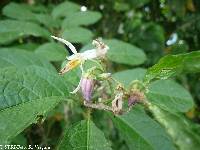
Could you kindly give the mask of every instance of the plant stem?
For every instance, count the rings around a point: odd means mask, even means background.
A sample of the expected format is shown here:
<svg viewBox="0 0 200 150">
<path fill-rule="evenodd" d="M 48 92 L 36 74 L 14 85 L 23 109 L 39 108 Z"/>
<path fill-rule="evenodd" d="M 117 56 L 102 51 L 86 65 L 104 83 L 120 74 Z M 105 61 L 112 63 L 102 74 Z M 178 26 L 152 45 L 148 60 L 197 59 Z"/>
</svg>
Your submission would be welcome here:
<svg viewBox="0 0 200 150">
<path fill-rule="evenodd" d="M 84 105 L 87 107 L 96 109 L 103 110 L 111 111 L 112 113 L 112 108 L 108 106 L 103 104 L 104 103 L 99 103 L 95 104 L 93 103 L 89 103 L 84 101 Z"/>
</svg>

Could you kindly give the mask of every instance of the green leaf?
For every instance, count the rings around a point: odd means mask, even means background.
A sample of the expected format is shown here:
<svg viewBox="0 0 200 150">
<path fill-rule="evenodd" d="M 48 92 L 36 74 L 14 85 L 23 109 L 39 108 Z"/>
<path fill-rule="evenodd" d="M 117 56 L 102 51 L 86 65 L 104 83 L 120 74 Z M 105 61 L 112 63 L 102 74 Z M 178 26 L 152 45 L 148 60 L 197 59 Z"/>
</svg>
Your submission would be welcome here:
<svg viewBox="0 0 200 150">
<path fill-rule="evenodd" d="M 2 11 L 3 15 L 4 15 L 11 18 L 21 20 L 25 20 L 34 21 L 38 19 L 35 16 L 36 13 L 46 13 L 48 12 L 47 7 L 46 7 L 43 5 L 30 5 L 23 3 L 18 4 L 20 3 L 18 3 L 12 2 L 10 3 L 4 7 Z"/>
<path fill-rule="evenodd" d="M 34 13 L 48 13 L 49 9 L 48 11 L 49 8 L 44 5 L 37 3 L 36 5 L 32 5 L 24 3 L 20 3 L 20 5 L 30 10 Z"/>
<path fill-rule="evenodd" d="M 169 55 L 162 58 L 161 58 L 159 62 L 150 68 L 148 70 L 145 79 L 146 82 L 149 82 L 154 79 L 165 79 L 169 78 L 173 76 L 179 75 L 181 73 L 191 73 L 200 72 L 200 51 L 196 51 L 192 52 L 183 54 L 175 55 Z"/>
<path fill-rule="evenodd" d="M 146 95 L 149 101 L 154 104 L 166 110 L 176 112 L 186 112 L 194 106 L 193 98 L 187 90 L 177 83 L 171 80 L 158 80 L 160 81 L 156 81 L 151 84 L 150 83 L 149 91 Z"/>
<path fill-rule="evenodd" d="M 59 61 L 64 60 L 66 56 L 68 53 L 66 49 L 61 45 L 57 43 L 53 43 L 53 42 L 51 43 L 46 43 L 38 47 L 35 51 L 35 53 L 39 55 L 44 57 L 45 58 L 50 61 Z"/>
<path fill-rule="evenodd" d="M 35 43 L 27 42 L 26 43 L 14 45 L 11 45 L 13 46 L 8 48 L 10 48 L 17 49 L 15 48 L 19 49 L 17 48 L 22 49 L 28 51 L 33 51 L 40 46 L 38 45 L 40 44 Z"/>
<path fill-rule="evenodd" d="M 58 149 L 61 150 L 71 149 L 88 150 L 111 150 L 111 146 L 104 136 L 103 132 L 99 130 L 91 120 L 84 120 L 76 124 L 67 130 L 60 144 Z"/>
<path fill-rule="evenodd" d="M 93 34 L 90 30 L 80 27 L 75 27 L 73 28 L 65 29 L 63 33 L 62 34 L 62 38 L 63 38 L 73 43 L 85 43 L 91 40 L 93 36 Z"/>
<path fill-rule="evenodd" d="M 54 8 L 52 12 L 52 15 L 54 18 L 63 17 L 67 15 L 75 12 L 80 11 L 80 6 L 77 4 L 72 2 L 66 1 L 60 4 L 55 7 Z"/>
<path fill-rule="evenodd" d="M 132 81 L 136 80 L 140 80 L 142 81 L 146 72 L 146 69 L 140 68 L 134 68 L 136 69 L 131 69 L 118 72 L 114 73 L 113 76 L 114 78 L 118 80 L 118 81 L 122 83 L 127 87 L 128 87 L 128 86 Z"/>
<path fill-rule="evenodd" d="M 6 68 L 0 70 L 1 93 L 0 96 L 1 96 L 0 109 L 2 109 L 6 108 L 32 100 L 42 99 L 45 98 L 57 96 L 64 96 L 69 93 L 67 93 L 68 89 L 60 76 L 59 76 L 53 71 L 48 70 L 42 67 L 34 66 L 30 66 L 26 67 L 23 67 L 19 69 L 14 67 L 10 67 Z"/>
<path fill-rule="evenodd" d="M 38 55 L 31 52 L 26 51 L 14 48 L 1 48 L 0 51 L 0 68 L 11 67 L 9 66 L 17 67 L 19 68 L 28 66 L 33 65 L 40 66 L 50 70 L 55 71 L 55 69 L 46 59 L 42 58 Z"/>
<path fill-rule="evenodd" d="M 104 40 L 104 42 L 108 45 L 110 49 L 109 48 L 108 53 L 107 55 L 109 60 L 113 61 L 114 62 L 123 64 L 132 65 L 138 65 L 144 63 L 145 59 L 146 61 L 146 56 L 144 52 L 139 48 L 135 47 L 135 46 L 125 42 L 116 39 L 113 39 L 109 40 Z M 84 51 L 93 47 L 91 44 L 89 44 L 85 46 L 80 50 L 83 51 Z"/>
<path fill-rule="evenodd" d="M 154 105 L 151 105 L 150 108 L 151 112 L 153 113 L 155 117 L 166 129 L 166 130 L 169 134 L 179 149 L 184 150 L 198 150 L 200 146 L 200 135 L 193 131 L 193 125 L 195 124 L 189 121 L 181 115 L 179 114 L 173 114 L 169 112 L 163 110 Z"/>
<path fill-rule="evenodd" d="M 35 66 L 31 66 L 25 68 L 17 69 L 13 67 L 5 68 L 0 70 L 0 110 L 1 108 L 0 115 L 0 143 L 2 144 L 9 143 L 12 139 L 14 137 L 22 131 L 31 124 L 37 121 L 38 116 L 44 115 L 56 106 L 61 100 L 65 99 L 68 95 L 68 89 L 67 82 L 64 82 L 61 77 L 56 74 L 55 73 L 44 68 L 39 67 Z"/>
<path fill-rule="evenodd" d="M 24 134 L 22 133 L 23 134 L 19 134 L 14 138 L 13 139 L 11 143 L 12 144 L 24 146 L 28 145 L 27 144 L 27 140 Z"/>
<path fill-rule="evenodd" d="M 50 33 L 46 30 L 38 25 L 34 23 L 20 21 L 12 20 L 3 20 L 1 21 L 0 22 L 0 44 L 6 44 L 11 42 L 17 39 L 25 36 L 29 36 L 42 37 L 48 39 L 50 38 Z"/>
<path fill-rule="evenodd" d="M 29 8 L 25 7 L 22 5 L 15 3 L 12 2 L 10 3 L 3 8 L 3 12 L 2 12 L 5 16 L 16 19 L 21 20 L 27 20 L 32 21 L 36 20 L 36 18 L 34 14 L 34 13 L 31 12 Z"/>
<path fill-rule="evenodd" d="M 67 81 L 73 85 L 74 85 L 74 90 L 79 83 L 81 76 L 81 71 L 79 67 L 75 67 L 75 68 L 71 70 L 67 73 L 62 76 L 65 78 L 66 82 Z M 63 62 L 61 66 L 62 67 L 58 69 L 64 68 L 64 67 L 68 61 L 67 60 Z"/>
<path fill-rule="evenodd" d="M 108 58 L 112 61 L 118 63 L 120 63 L 130 65 L 138 65 L 144 63 L 145 59 L 146 61 L 146 56 L 144 52 L 140 49 L 136 47 L 135 46 L 124 42 L 119 40 L 115 40 L 113 39 L 114 40 L 109 40 L 106 42 L 110 48 L 109 52 L 108 53 Z"/>
<path fill-rule="evenodd" d="M 48 14 L 44 13 L 36 13 L 32 12 L 32 9 L 34 10 L 33 8 L 29 7 L 30 6 L 14 3 L 10 3 L 3 8 L 3 13 L 5 16 L 19 20 L 30 21 L 38 22 L 46 26 L 47 27 L 58 27 L 58 21 L 53 18 Z"/>
<path fill-rule="evenodd" d="M 80 11 L 81 12 L 77 12 L 72 14 L 67 15 L 65 19 L 62 24 L 62 27 L 63 29 L 76 26 L 83 25 L 90 25 L 96 23 L 99 19 L 100 21 L 101 15 L 99 12 L 92 11 L 88 11 L 84 12 Z"/>
<path fill-rule="evenodd" d="M 58 28 L 59 26 L 60 20 L 55 20 L 57 19 L 51 18 L 53 17 L 48 14 L 44 14 L 40 13 L 41 14 L 35 14 L 35 16 L 37 20 L 37 22 L 38 22 L 44 25 L 49 28 L 54 28 L 52 27 Z"/>
<path fill-rule="evenodd" d="M 11 142 L 12 138 L 13 138 L 18 134 L 21 132 L 31 124 L 34 123 L 36 123 L 37 119 L 42 115 L 42 116 L 46 115 L 46 113 L 53 109 L 59 102 L 59 99 L 55 98 L 47 98 L 49 99 L 31 101 L 27 103 L 23 103 L 23 104 L 0 111 L 0 120 L 1 118 L 0 125 L 1 125 L 0 132 L 1 132 L 0 137 L 0 143 L 3 144 L 7 144 Z"/>
<path fill-rule="evenodd" d="M 144 111 L 140 108 L 142 107 L 135 106 L 131 111 L 121 116 L 118 116 L 112 117 L 114 124 L 120 132 L 124 137 L 130 149 L 143 150 L 143 149 L 152 150 L 174 150 L 175 148 L 171 140 L 168 136 L 163 128 L 152 119 L 146 115 Z"/>
</svg>

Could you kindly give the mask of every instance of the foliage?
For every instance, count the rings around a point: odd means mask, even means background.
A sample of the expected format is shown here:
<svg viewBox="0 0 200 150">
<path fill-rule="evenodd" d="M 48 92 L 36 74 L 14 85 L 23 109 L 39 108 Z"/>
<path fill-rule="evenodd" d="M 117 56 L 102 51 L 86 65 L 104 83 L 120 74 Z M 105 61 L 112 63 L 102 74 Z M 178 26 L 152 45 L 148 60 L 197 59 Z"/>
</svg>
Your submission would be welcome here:
<svg viewBox="0 0 200 150">
<path fill-rule="evenodd" d="M 109 149 L 115 149 L 119 150 L 130 149 L 161 150 L 159 149 L 173 150 L 177 149 L 184 150 L 190 149 L 195 150 L 199 148 L 200 144 L 199 129 L 199 93 L 200 89 L 198 85 L 200 68 L 199 33 L 200 29 L 199 20 L 199 0 L 179 0 L 173 1 L 161 0 L 105 1 L 73 1 L 53 0 L 49 1 L 27 0 L 26 1 L 0 2 L 2 9 L 0 25 L 0 145 L 13 144 L 26 146 L 30 145 L 49 146 L 53 149 Z M 60 37 L 74 44 L 76 48 L 82 55 L 71 60 L 65 60 L 65 56 L 70 56 L 73 52 L 67 51 L 68 47 L 54 40 L 51 35 Z M 89 58 L 94 53 L 87 49 L 104 50 L 109 46 L 109 50 L 105 52 L 105 57 L 90 60 L 82 61 L 83 58 Z M 80 93 L 74 94 L 70 93 L 77 85 L 80 80 L 81 86 Z M 60 68 L 71 67 L 68 73 L 60 72 L 63 76 L 57 74 Z M 123 101 L 123 108 L 120 107 L 120 94 Z M 78 66 L 83 65 L 84 70 L 82 74 Z M 91 44 L 93 39 L 100 37 L 103 38 L 95 41 Z M 90 86 L 93 90 L 88 97 Z"/>
</svg>

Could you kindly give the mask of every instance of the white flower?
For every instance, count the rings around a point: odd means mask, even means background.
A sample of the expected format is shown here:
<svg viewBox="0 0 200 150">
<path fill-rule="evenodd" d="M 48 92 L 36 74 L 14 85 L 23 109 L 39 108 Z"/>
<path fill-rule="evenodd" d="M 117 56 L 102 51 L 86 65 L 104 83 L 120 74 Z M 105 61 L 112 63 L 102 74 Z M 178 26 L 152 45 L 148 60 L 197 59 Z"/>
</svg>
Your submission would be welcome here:
<svg viewBox="0 0 200 150">
<path fill-rule="evenodd" d="M 82 78 L 84 72 L 83 67 L 84 62 L 89 59 L 90 60 L 97 59 L 105 56 L 109 48 L 108 46 L 104 44 L 100 39 L 93 40 L 92 44 L 96 47 L 93 49 L 87 50 L 82 53 L 78 53 L 76 49 L 70 42 L 58 37 L 52 36 L 51 37 L 63 43 L 68 46 L 71 51 L 72 51 L 73 55 L 67 57 L 67 61 L 68 59 L 69 61 L 65 66 L 59 73 L 59 74 L 63 74 L 69 71 L 79 65 L 82 73 L 81 78 Z M 73 92 L 70 93 L 76 93 L 80 88 L 81 79 L 78 86 Z"/>
</svg>

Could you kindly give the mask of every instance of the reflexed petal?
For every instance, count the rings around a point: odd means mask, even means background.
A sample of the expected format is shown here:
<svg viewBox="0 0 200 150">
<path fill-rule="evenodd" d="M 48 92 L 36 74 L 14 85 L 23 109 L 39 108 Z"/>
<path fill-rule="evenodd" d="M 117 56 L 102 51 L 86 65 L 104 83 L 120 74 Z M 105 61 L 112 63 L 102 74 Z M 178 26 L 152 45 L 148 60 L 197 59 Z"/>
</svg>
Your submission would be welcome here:
<svg viewBox="0 0 200 150">
<path fill-rule="evenodd" d="M 77 93 L 81 86 L 82 78 L 81 78 L 77 87 L 76 86 L 76 90 L 75 88 L 72 92 L 69 92 L 73 94 Z"/>
<path fill-rule="evenodd" d="M 82 79 L 84 73 L 82 61 L 80 65 L 81 73 L 81 78 L 78 85 L 74 91 L 70 92 L 70 93 L 74 94 L 78 92 L 78 91 L 81 87 Z"/>
<path fill-rule="evenodd" d="M 68 41 L 65 41 L 67 40 L 54 36 L 50 36 L 53 38 L 63 43 L 68 46 L 73 53 L 76 54 L 77 52 L 76 48 Z"/>
<path fill-rule="evenodd" d="M 59 73 L 59 74 L 63 74 L 74 68 L 80 64 L 81 63 L 81 59 L 76 59 L 69 61 L 65 66 Z"/>
</svg>

